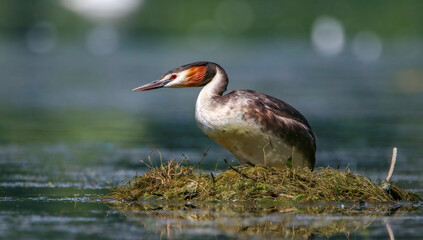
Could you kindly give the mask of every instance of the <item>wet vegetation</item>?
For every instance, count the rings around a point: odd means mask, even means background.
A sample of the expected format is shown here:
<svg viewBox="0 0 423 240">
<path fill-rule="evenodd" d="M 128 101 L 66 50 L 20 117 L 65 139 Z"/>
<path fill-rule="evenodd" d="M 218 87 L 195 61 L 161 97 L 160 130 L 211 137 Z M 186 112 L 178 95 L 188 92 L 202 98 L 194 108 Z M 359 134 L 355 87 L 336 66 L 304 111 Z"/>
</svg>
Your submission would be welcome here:
<svg viewBox="0 0 423 240">
<path fill-rule="evenodd" d="M 174 219 L 161 227 L 155 226 L 156 230 L 170 237 L 177 229 L 190 228 L 200 221 L 206 226 L 212 219 L 213 225 L 224 232 L 241 234 L 245 236 L 308 238 L 315 235 L 326 237 L 340 235 L 348 236 L 359 230 L 363 230 L 379 217 L 396 215 L 417 209 L 421 204 L 419 195 L 401 189 L 386 181 L 382 181 L 380 185 L 361 175 L 355 174 L 348 169 L 342 171 L 331 168 L 322 168 L 312 171 L 306 168 L 293 168 L 279 169 L 260 166 L 233 166 L 227 162 L 228 170 L 220 173 L 204 171 L 186 161 L 171 160 L 158 166 L 148 165 L 150 169 L 142 176 L 137 176 L 116 188 L 106 197 L 111 207 L 126 215 L 145 218 Z M 355 221 L 349 219 L 333 217 L 315 224 L 302 220 L 298 222 L 296 215 L 304 214 L 310 218 L 314 216 L 367 216 Z M 231 221 L 231 218 L 245 218 L 245 221 Z M 265 216 L 275 216 L 270 219 Z M 387 223 L 386 228 L 391 228 Z"/>
<path fill-rule="evenodd" d="M 159 201 L 204 201 L 211 202 L 215 201 L 255 203 L 269 202 L 293 202 L 302 203 L 325 202 L 355 202 L 386 203 L 400 201 L 415 202 L 421 199 L 416 194 L 406 191 L 386 182 L 379 185 L 363 176 L 353 173 L 348 169 L 341 171 L 330 168 L 323 168 L 312 171 L 306 168 L 291 168 L 279 169 L 260 166 L 249 166 L 243 165 L 235 167 L 228 163 L 230 169 L 219 174 L 211 172 L 207 173 L 198 169 L 186 162 L 179 162 L 172 160 L 155 167 L 151 166 L 144 176 L 137 176 L 130 180 L 124 185 L 113 190 L 108 197 L 124 203 L 150 200 Z"/>
</svg>

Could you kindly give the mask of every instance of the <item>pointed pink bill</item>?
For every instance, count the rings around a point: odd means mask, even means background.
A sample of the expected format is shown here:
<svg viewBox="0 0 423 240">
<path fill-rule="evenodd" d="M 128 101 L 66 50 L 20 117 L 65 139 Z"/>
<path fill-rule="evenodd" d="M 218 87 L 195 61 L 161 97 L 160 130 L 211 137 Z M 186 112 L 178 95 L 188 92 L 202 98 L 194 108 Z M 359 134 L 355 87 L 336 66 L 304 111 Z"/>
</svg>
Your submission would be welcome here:
<svg viewBox="0 0 423 240">
<path fill-rule="evenodd" d="M 152 82 L 141 86 L 134 89 L 131 91 L 145 91 L 154 89 L 161 88 L 169 82 L 168 80 L 156 80 Z"/>
</svg>

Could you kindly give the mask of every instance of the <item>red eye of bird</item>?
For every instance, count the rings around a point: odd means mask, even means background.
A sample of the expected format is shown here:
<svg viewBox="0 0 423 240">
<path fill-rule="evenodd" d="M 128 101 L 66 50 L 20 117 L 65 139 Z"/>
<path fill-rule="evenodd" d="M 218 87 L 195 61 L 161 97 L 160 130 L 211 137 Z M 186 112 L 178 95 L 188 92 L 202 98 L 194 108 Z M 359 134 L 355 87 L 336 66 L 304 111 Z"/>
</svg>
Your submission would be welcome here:
<svg viewBox="0 0 423 240">
<path fill-rule="evenodd" d="M 171 77 L 172 79 L 176 79 L 177 77 L 177 75 L 176 74 L 172 74 Z"/>
</svg>

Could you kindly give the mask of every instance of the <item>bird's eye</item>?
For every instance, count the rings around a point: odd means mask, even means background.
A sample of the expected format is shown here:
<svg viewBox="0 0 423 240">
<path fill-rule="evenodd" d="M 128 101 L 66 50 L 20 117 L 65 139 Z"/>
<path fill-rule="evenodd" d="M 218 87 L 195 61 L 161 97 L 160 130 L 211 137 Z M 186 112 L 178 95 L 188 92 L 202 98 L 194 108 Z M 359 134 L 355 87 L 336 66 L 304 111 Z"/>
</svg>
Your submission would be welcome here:
<svg viewBox="0 0 423 240">
<path fill-rule="evenodd" d="M 171 77 L 172 79 L 176 79 L 177 77 L 177 75 L 176 74 L 172 74 Z"/>
</svg>

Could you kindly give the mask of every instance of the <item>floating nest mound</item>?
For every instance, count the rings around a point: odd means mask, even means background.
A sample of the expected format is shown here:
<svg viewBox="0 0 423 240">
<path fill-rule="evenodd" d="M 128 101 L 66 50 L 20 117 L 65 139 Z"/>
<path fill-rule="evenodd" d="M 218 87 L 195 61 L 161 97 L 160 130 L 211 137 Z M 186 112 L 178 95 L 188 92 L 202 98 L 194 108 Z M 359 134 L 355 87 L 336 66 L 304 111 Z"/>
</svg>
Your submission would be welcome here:
<svg viewBox="0 0 423 240">
<path fill-rule="evenodd" d="M 260 166 L 233 166 L 228 163 L 230 169 L 219 174 L 199 170 L 187 163 L 172 160 L 156 167 L 152 167 L 142 176 L 137 176 L 122 186 L 115 188 L 107 197 L 121 202 L 158 201 L 164 201 L 229 202 L 256 202 L 265 201 L 290 202 L 353 202 L 387 203 L 400 201 L 411 202 L 417 202 L 422 199 L 417 195 L 399 188 L 385 181 L 378 185 L 362 175 L 354 174 L 348 169 L 341 171 L 330 168 L 322 168 L 312 171 L 306 168 L 291 168 L 279 169 Z"/>
</svg>

